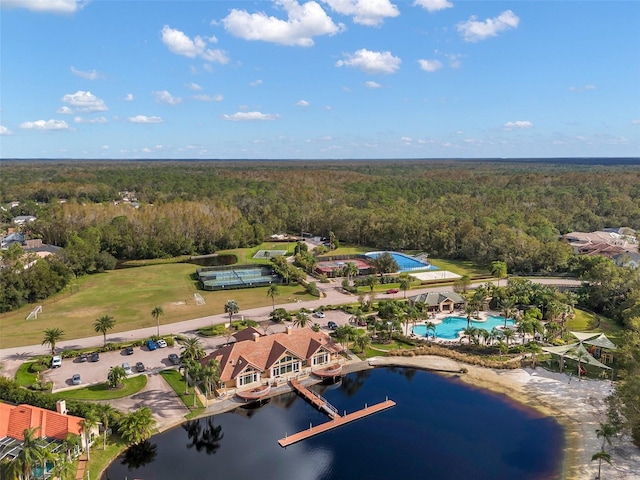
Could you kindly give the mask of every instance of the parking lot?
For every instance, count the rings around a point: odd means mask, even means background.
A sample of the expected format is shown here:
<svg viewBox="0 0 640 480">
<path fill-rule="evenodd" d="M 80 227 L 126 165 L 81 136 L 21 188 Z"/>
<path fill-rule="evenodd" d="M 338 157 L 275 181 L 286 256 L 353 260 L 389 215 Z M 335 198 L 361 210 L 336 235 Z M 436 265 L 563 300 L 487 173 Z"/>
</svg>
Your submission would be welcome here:
<svg viewBox="0 0 640 480">
<path fill-rule="evenodd" d="M 180 348 L 176 347 L 159 348 L 150 352 L 147 347 L 142 347 L 134 347 L 133 354 L 127 355 L 124 349 L 111 352 L 100 353 L 99 361 L 95 362 L 80 362 L 79 358 L 71 358 L 63 359 L 61 367 L 47 370 L 43 375 L 45 380 L 54 382 L 53 391 L 69 388 L 76 388 L 106 381 L 108 373 L 111 367 L 128 363 L 132 370 L 132 375 L 138 375 L 135 366 L 137 362 L 143 362 L 147 372 L 160 370 L 175 366 L 167 359 L 170 353 L 180 354 Z M 80 387 L 73 387 L 72 378 L 74 374 L 78 374 L 82 377 Z"/>
</svg>

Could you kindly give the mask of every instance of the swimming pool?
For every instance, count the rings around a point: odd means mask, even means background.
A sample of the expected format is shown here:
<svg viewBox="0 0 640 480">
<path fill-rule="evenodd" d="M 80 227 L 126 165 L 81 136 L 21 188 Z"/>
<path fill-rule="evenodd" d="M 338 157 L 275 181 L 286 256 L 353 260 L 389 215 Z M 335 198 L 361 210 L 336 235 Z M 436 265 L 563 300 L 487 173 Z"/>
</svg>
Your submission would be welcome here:
<svg viewBox="0 0 640 480">
<path fill-rule="evenodd" d="M 366 257 L 371 258 L 375 258 L 384 253 L 390 253 L 400 268 L 399 272 L 404 272 L 420 270 L 437 270 L 437 267 L 413 257 L 397 252 L 388 251 L 390 252 L 377 251 L 379 252 L 370 252 L 365 254 Z"/>
<path fill-rule="evenodd" d="M 435 335 L 440 338 L 445 339 L 456 339 L 460 336 L 457 334 L 467 328 L 467 317 L 461 317 L 453 316 L 444 318 L 442 323 L 436 325 Z M 504 317 L 500 316 L 488 316 L 487 321 L 481 322 L 471 320 L 471 326 L 489 331 L 498 326 L 504 326 Z M 413 328 L 413 333 L 419 336 L 426 336 L 427 330 L 425 325 L 418 325 Z M 514 319 L 507 319 L 507 325 L 514 325 Z"/>
</svg>

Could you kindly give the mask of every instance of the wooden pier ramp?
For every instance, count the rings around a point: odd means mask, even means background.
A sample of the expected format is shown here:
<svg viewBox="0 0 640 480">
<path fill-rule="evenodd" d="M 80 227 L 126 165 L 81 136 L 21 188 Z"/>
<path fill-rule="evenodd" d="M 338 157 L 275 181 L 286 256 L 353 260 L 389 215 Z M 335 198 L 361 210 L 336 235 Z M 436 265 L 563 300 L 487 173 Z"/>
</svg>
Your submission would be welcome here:
<svg viewBox="0 0 640 480">
<path fill-rule="evenodd" d="M 288 435 L 278 441 L 281 447 L 285 447 L 341 426 L 351 422 L 387 409 L 397 405 L 394 401 L 388 399 L 383 402 L 369 406 L 365 405 L 363 409 L 341 416 L 338 414 L 336 409 L 320 396 L 309 390 L 296 380 L 292 380 L 291 385 L 315 406 L 329 415 L 331 420 L 322 424 L 317 425 L 292 435 Z"/>
</svg>

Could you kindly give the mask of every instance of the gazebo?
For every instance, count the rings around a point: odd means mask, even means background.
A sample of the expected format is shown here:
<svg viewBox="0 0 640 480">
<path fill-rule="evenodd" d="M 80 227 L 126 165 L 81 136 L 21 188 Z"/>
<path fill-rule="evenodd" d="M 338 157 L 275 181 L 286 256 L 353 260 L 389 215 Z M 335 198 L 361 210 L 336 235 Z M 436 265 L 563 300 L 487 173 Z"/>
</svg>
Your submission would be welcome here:
<svg viewBox="0 0 640 480">
<path fill-rule="evenodd" d="M 596 332 L 570 332 L 578 341 L 567 345 L 554 347 L 542 347 L 543 351 L 559 357 L 560 372 L 563 370 L 565 357 L 580 363 L 585 364 L 608 370 L 612 368 L 605 364 L 613 361 L 613 355 L 603 350 L 615 350 L 616 346 L 602 333 Z M 580 376 L 584 374 L 579 371 L 578 374 Z M 598 358 L 603 359 L 602 363 Z"/>
</svg>

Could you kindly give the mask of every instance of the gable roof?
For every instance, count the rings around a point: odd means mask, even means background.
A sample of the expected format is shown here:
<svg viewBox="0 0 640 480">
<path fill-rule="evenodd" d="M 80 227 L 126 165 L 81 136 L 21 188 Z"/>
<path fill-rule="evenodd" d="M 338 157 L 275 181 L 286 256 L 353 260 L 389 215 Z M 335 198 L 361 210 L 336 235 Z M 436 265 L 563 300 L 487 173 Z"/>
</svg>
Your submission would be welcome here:
<svg viewBox="0 0 640 480">
<path fill-rule="evenodd" d="M 329 336 L 322 332 L 314 332 L 311 328 L 287 329 L 287 332 L 268 335 L 261 335 L 254 328 L 252 332 L 243 333 L 251 327 L 238 332 L 240 338 L 245 338 L 229 345 L 223 346 L 201 360 L 202 365 L 213 359 L 220 363 L 220 381 L 226 381 L 236 378 L 249 365 L 261 371 L 266 371 L 286 353 L 302 360 L 311 358 L 314 354 L 323 349 L 331 353 L 337 353 L 342 349 Z M 252 334 L 248 338 L 248 333 Z"/>
<path fill-rule="evenodd" d="M 13 438 L 21 441 L 24 440 L 24 430 L 30 428 L 36 428 L 35 436 L 40 437 L 54 438 L 63 441 L 68 433 L 80 435 L 83 429 L 82 424 L 84 419 L 75 416 L 65 415 L 49 410 L 29 405 L 23 404 L 15 406 L 4 403 L 0 403 L 0 438 L 7 437 Z"/>
<path fill-rule="evenodd" d="M 445 301 L 449 300 L 456 304 L 460 303 L 464 303 L 467 301 L 457 293 L 452 291 L 446 291 L 444 292 L 431 292 L 417 295 L 409 297 L 409 301 L 415 303 L 422 302 L 429 306 L 434 306 L 439 305 Z"/>
</svg>

